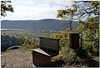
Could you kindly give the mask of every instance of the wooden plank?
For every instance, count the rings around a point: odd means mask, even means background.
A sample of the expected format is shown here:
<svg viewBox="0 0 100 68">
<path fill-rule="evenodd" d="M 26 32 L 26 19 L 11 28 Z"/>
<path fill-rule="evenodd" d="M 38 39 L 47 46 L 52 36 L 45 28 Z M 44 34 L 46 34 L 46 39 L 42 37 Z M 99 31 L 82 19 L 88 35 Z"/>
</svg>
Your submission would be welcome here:
<svg viewBox="0 0 100 68">
<path fill-rule="evenodd" d="M 40 47 L 42 44 L 45 45 L 51 44 L 48 46 L 52 46 L 57 47 L 59 46 L 59 40 L 57 39 L 48 38 L 40 37 Z"/>
<path fill-rule="evenodd" d="M 45 42 L 53 44 L 58 45 L 59 41 L 60 40 L 50 40 L 52 39 L 48 40 L 50 39 L 44 39 L 46 38 L 42 39 L 44 38 L 40 39 L 40 42 Z"/>
<path fill-rule="evenodd" d="M 56 54 L 51 52 L 45 51 L 39 48 L 37 49 L 33 49 L 33 51 L 43 54 L 50 57 L 53 56 L 58 55 Z"/>
<path fill-rule="evenodd" d="M 40 41 L 43 42 L 48 42 L 49 44 L 49 42 L 54 44 L 58 44 L 59 40 L 57 39 L 48 38 L 40 37 Z"/>
<path fill-rule="evenodd" d="M 40 37 L 40 39 L 44 39 L 55 40 L 59 40 L 57 39 L 50 38 L 44 37 Z"/>
<path fill-rule="evenodd" d="M 58 46 L 59 45 L 50 43 L 44 42 L 40 42 L 41 47 L 42 45 L 46 46 L 50 46 L 53 47 L 58 48 Z"/>
<path fill-rule="evenodd" d="M 39 48 L 38 49 L 34 49 L 32 50 L 40 53 L 41 53 L 45 55 L 50 56 L 50 55 L 43 50 Z"/>
<path fill-rule="evenodd" d="M 45 51 L 51 53 L 49 54 L 58 55 L 59 53 L 59 40 L 58 39 L 54 39 L 50 38 L 40 37 L 40 49 L 43 49 Z"/>
<path fill-rule="evenodd" d="M 60 52 L 59 51 L 59 40 L 57 39 L 48 38 L 40 37 L 40 48 L 45 50 L 48 51 L 56 53 Z"/>
<path fill-rule="evenodd" d="M 42 49 L 46 49 L 52 51 L 52 50 L 58 52 L 58 48 L 57 48 L 50 46 L 45 45 L 41 45 L 40 48 Z"/>
<path fill-rule="evenodd" d="M 59 54 L 59 52 L 48 49 L 43 48 L 42 50 L 43 50 L 49 54 L 50 56 L 54 56 Z"/>
</svg>

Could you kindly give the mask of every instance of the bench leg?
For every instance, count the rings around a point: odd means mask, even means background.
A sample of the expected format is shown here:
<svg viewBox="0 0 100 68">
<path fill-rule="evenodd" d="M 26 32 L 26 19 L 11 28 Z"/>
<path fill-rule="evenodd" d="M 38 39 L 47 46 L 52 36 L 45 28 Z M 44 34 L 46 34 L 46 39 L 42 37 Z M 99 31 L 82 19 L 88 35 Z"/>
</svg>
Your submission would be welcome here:
<svg viewBox="0 0 100 68">
<path fill-rule="evenodd" d="M 50 67 L 51 65 L 51 57 L 45 55 L 37 52 L 35 51 L 33 51 L 33 62 L 35 66 L 40 67 Z"/>
</svg>

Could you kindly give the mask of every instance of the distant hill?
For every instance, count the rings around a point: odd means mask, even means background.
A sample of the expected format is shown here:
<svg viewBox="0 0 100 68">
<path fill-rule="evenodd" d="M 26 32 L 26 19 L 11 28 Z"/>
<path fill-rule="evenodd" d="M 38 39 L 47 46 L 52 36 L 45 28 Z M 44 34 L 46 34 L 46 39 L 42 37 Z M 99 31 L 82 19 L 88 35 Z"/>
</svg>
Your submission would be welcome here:
<svg viewBox="0 0 100 68">
<path fill-rule="evenodd" d="M 43 28 L 46 30 L 63 30 L 70 27 L 68 25 L 69 22 L 64 20 L 64 21 L 61 22 L 61 20 L 53 19 L 43 19 L 41 20 L 19 20 L 15 21 L 9 20 L 5 20 L 1 21 L 1 26 L 2 28 L 13 29 L 24 29 L 31 30 L 35 30 Z M 79 26 L 79 23 L 76 21 L 75 20 L 72 24 L 73 29 L 75 26 Z"/>
</svg>

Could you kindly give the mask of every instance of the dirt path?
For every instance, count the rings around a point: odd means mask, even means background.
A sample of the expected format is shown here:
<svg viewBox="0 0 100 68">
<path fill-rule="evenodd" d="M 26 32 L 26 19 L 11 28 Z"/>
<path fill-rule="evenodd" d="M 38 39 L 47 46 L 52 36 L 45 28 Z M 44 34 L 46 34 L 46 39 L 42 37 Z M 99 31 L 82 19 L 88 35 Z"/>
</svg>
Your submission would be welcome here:
<svg viewBox="0 0 100 68">
<path fill-rule="evenodd" d="M 4 67 L 35 67 L 35 66 L 32 61 L 32 55 L 30 51 L 25 50 L 21 50 L 17 49 L 19 50 L 14 50 L 4 54 L 2 54 L 1 59 L 1 66 Z"/>
</svg>

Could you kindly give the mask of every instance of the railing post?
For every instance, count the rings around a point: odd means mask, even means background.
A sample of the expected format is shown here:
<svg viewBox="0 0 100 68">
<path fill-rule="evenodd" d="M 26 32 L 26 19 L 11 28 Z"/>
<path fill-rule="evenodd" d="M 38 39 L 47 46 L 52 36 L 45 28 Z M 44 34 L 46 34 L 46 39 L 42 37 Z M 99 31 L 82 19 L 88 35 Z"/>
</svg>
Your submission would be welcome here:
<svg viewBox="0 0 100 68">
<path fill-rule="evenodd" d="M 78 49 L 79 47 L 79 33 L 70 33 L 69 37 L 70 41 L 70 48 L 74 49 Z"/>
</svg>

